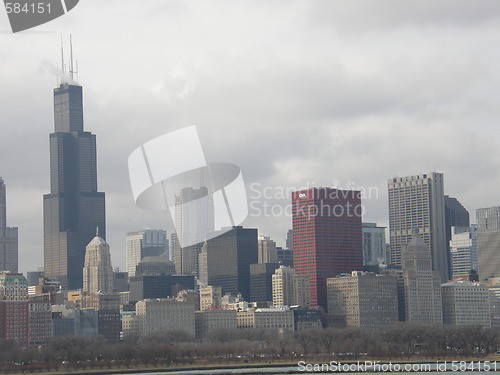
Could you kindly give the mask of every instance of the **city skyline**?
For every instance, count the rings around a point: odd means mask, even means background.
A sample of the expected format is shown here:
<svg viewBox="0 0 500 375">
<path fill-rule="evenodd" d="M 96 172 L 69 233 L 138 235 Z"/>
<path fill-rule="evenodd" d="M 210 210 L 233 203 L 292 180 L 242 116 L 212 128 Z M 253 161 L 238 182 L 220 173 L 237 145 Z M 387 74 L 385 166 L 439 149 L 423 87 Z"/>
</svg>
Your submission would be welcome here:
<svg viewBox="0 0 500 375">
<path fill-rule="evenodd" d="M 379 196 L 364 200 L 367 210 L 365 221 L 388 227 L 385 179 L 439 170 L 446 176 L 446 193 L 458 199 L 472 214 L 478 208 L 499 205 L 494 188 L 500 181 L 500 162 L 495 154 L 499 133 L 496 127 L 498 107 L 494 100 L 500 77 L 496 70 L 499 52 L 491 48 L 500 36 L 497 26 L 499 3 L 460 1 L 428 5 L 424 2 L 409 2 L 406 10 L 385 3 L 379 6 L 365 2 L 343 4 L 291 1 L 284 7 L 264 3 L 211 6 L 199 2 L 153 1 L 146 6 L 123 0 L 124 18 L 113 17 L 114 5 L 104 4 L 97 15 L 90 5 L 80 5 L 73 13 L 28 33 L 2 35 L 2 71 L 3 135 L 0 141 L 0 159 L 10 161 L 1 165 L 0 175 L 8 182 L 8 222 L 19 227 L 20 272 L 33 270 L 42 265 L 42 195 L 49 190 L 47 140 L 53 122 L 51 89 L 55 86 L 60 50 L 60 34 L 73 33 L 74 49 L 80 68 L 78 80 L 86 89 L 86 128 L 98 136 L 99 169 L 99 190 L 107 192 L 108 236 L 114 265 L 125 268 L 125 233 L 146 227 L 166 229 L 170 235 L 173 226 L 163 214 L 142 211 L 133 205 L 126 168 L 127 154 L 149 139 L 186 125 L 197 124 L 209 160 L 227 160 L 240 166 L 248 186 L 259 183 L 262 189 L 310 186 L 377 187 Z M 255 216 L 242 223 L 246 227 L 253 227 L 283 246 L 291 218 Z M 273 197 L 268 203 L 285 206 L 290 200 Z M 1 13 L 0 30 L 9 30 L 5 13 Z M 265 201 L 249 190 L 250 201 Z M 93 28 L 89 29 L 82 20 L 93 18 Z M 363 16 L 357 16 L 362 5 Z"/>
</svg>

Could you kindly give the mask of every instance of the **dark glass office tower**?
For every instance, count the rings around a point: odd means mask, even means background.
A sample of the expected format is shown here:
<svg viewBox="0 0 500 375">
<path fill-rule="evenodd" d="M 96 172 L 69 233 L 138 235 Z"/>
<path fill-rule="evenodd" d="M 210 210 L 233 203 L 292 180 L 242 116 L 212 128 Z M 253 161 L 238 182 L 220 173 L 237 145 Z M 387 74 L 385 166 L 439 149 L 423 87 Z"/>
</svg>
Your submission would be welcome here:
<svg viewBox="0 0 500 375">
<path fill-rule="evenodd" d="M 104 240 L 106 236 L 105 217 L 105 194 L 97 191 L 96 138 L 94 134 L 84 131 L 83 122 L 83 105 L 82 86 L 64 83 L 54 90 L 54 113 L 55 131 L 50 136 L 50 194 L 44 195 L 44 258 L 45 276 L 59 280 L 62 286 L 70 290 L 83 287 L 82 275 L 86 246 L 93 238 L 98 227 L 100 235 Z"/>
<path fill-rule="evenodd" d="M 248 228 L 244 228 L 240 226 L 236 226 L 225 233 L 226 227 L 221 231 L 213 233 L 218 235 L 213 237 L 205 242 L 199 255 L 199 264 L 200 282 L 205 285 L 211 286 L 222 287 L 223 294 L 240 292 L 246 302 L 251 300 L 250 291 L 250 265 L 257 263 L 258 258 L 257 229 Z"/>
</svg>

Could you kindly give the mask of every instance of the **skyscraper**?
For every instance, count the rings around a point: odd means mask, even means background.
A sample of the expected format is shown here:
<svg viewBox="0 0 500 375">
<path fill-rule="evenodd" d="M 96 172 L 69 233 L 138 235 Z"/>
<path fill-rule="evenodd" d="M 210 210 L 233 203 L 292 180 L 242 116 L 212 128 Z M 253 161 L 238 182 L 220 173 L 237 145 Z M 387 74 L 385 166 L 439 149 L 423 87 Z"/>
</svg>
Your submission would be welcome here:
<svg viewBox="0 0 500 375">
<path fill-rule="evenodd" d="M 2 178 L 0 176 L 0 271 L 9 271 L 14 273 L 18 271 L 18 227 L 7 227 L 6 214 L 6 186 Z"/>
<path fill-rule="evenodd" d="M 108 243 L 99 236 L 97 232 L 94 239 L 87 245 L 83 270 L 83 290 L 87 293 L 92 293 L 113 294 L 113 271 L 111 263 L 110 248 Z"/>
<path fill-rule="evenodd" d="M 456 198 L 445 195 L 444 198 L 445 220 L 446 234 L 446 243 L 448 251 L 447 252 L 450 277 L 453 273 L 452 256 L 451 251 L 450 242 L 452 238 L 452 227 L 470 227 L 470 220 L 469 213 L 463 206 Z"/>
<path fill-rule="evenodd" d="M 221 287 L 224 294 L 231 293 L 240 293 L 244 297 L 246 302 L 250 300 L 250 265 L 257 263 L 257 229 L 247 228 L 237 226 L 228 231 L 222 231 L 220 235 L 205 241 L 202 250 L 199 255 L 200 261 L 200 282 L 205 285 Z"/>
<path fill-rule="evenodd" d="M 277 263 L 259 263 L 255 264 L 250 264 L 250 301 L 255 302 L 263 302 L 272 301 L 273 298 L 272 293 L 272 278 L 275 270 L 281 266 Z"/>
<path fill-rule="evenodd" d="M 63 83 L 54 90 L 54 132 L 50 134 L 50 193 L 43 196 L 44 218 L 44 270 L 47 277 L 58 279 L 63 287 L 70 289 L 77 289 L 83 286 L 82 274 L 86 245 L 95 237 L 95 228 L 99 228 L 102 238 L 106 238 L 105 211 L 105 194 L 97 191 L 96 138 L 94 134 L 84 131 L 83 120 L 83 102 L 82 87 L 74 84 Z"/>
<path fill-rule="evenodd" d="M 340 274 L 363 269 L 362 236 L 362 210 L 360 192 L 351 190 L 339 190 L 331 188 L 313 188 L 292 193 L 293 253 L 293 264 L 297 274 L 309 276 L 309 293 L 311 306 L 321 306 L 327 309 L 327 300 L 326 279 Z"/>
<path fill-rule="evenodd" d="M 126 269 L 129 277 L 135 277 L 136 267 L 143 258 L 154 256 L 166 256 L 168 259 L 168 251 L 169 247 L 166 233 L 164 230 L 150 229 L 137 231 L 127 233 L 126 238 Z"/>
<path fill-rule="evenodd" d="M 198 254 L 208 233 L 213 232 L 215 228 L 213 199 L 209 193 L 208 188 L 204 186 L 200 186 L 199 188 L 187 187 L 181 189 L 178 195 L 175 196 L 175 215 L 176 239 L 173 244 L 173 260 L 175 264 L 177 274 L 199 276 Z"/>
<path fill-rule="evenodd" d="M 277 255 L 276 242 L 266 236 L 260 235 L 258 238 L 258 263 L 277 263 Z"/>
<path fill-rule="evenodd" d="M 470 220 L 469 213 L 463 206 L 456 198 L 445 195 L 444 197 L 445 219 L 446 226 L 448 230 L 447 233 L 447 240 L 451 239 L 451 231 L 449 228 L 453 226 L 458 227 L 470 227 Z"/>
<path fill-rule="evenodd" d="M 431 254 L 433 269 L 439 271 L 442 282 L 449 281 L 448 247 L 446 243 L 446 235 L 443 184 L 443 174 L 433 172 L 425 174 L 405 177 L 397 177 L 388 180 L 389 210 L 390 256 L 390 264 L 401 266 L 402 262 L 402 250 L 410 241 L 413 229 L 417 228 Z"/>
<path fill-rule="evenodd" d="M 363 243 L 363 265 L 377 265 L 385 262 L 386 258 L 385 227 L 378 227 L 376 223 L 362 223 Z"/>
<path fill-rule="evenodd" d="M 477 232 L 478 269 L 479 281 L 490 278 L 500 277 L 500 207 L 496 206 L 497 207 L 482 208 L 476 210 Z"/>
<path fill-rule="evenodd" d="M 442 324 L 443 320 L 442 313 L 441 286 L 441 279 L 438 271 L 432 269 L 432 262 L 431 255 L 417 228 L 415 228 L 412 235 L 411 239 L 403 250 L 403 258 L 402 262 L 404 285 L 406 321 L 430 324 Z"/>
<path fill-rule="evenodd" d="M 469 227 L 458 227 L 452 226 L 451 229 L 450 252 L 452 265 L 452 276 L 454 277 L 470 275 L 471 270 L 477 271 L 478 267 L 477 242 L 477 225 L 473 225 Z"/>
<path fill-rule="evenodd" d="M 274 273 L 272 276 L 272 301 L 274 307 L 287 306 L 300 306 L 304 308 L 309 307 L 309 288 L 308 277 L 303 275 L 297 275 L 294 269 L 286 266 L 280 266 Z"/>
</svg>

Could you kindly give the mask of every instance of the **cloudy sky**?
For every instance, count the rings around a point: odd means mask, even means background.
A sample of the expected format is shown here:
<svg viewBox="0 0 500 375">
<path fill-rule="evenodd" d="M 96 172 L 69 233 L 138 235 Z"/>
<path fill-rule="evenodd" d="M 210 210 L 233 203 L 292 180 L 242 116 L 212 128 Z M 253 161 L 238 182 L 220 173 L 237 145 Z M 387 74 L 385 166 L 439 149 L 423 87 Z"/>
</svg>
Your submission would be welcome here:
<svg viewBox="0 0 500 375">
<path fill-rule="evenodd" d="M 99 190 L 106 192 L 108 237 L 114 265 L 124 268 L 125 232 L 137 229 L 163 227 L 172 230 L 168 215 L 135 208 L 126 167 L 128 155 L 144 142 L 175 129 L 196 124 L 208 161 L 233 163 L 241 166 L 253 208 L 243 225 L 255 227 L 282 245 L 292 220 L 279 212 L 290 202 L 280 196 L 284 190 L 308 186 L 330 186 L 372 189 L 365 202 L 365 220 L 387 225 L 387 178 L 436 171 L 445 173 L 445 193 L 457 197 L 472 214 L 476 208 L 500 204 L 499 102 L 500 80 L 500 3 L 496 0 L 348 0 L 221 0 L 215 1 L 163 0 L 81 0 L 79 5 L 63 17 L 29 31 L 11 34 L 6 12 L 0 9 L 0 173 L 8 187 L 8 224 L 20 227 L 20 269 L 27 272 L 43 265 L 42 195 L 49 191 L 48 134 L 53 131 L 52 89 L 56 86 L 60 54 L 60 38 L 72 33 L 79 70 L 78 80 L 84 87 L 85 128 L 97 135 Z M 274 212 L 263 213 L 264 203 L 272 205 Z"/>
</svg>

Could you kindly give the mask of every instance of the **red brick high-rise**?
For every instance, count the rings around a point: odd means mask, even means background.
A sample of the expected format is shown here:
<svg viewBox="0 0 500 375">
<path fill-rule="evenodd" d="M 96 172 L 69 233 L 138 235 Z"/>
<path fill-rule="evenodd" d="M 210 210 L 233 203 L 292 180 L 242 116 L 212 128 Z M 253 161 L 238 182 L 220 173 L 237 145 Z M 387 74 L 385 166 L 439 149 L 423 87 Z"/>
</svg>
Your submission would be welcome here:
<svg viewBox="0 0 500 375">
<path fill-rule="evenodd" d="M 310 294 L 310 305 L 327 308 L 327 298 L 326 279 L 340 274 L 363 269 L 362 238 L 362 217 L 361 192 L 352 190 L 341 190 L 330 188 L 313 188 L 292 193 L 293 249 L 294 249 L 293 264 L 298 274 L 309 276 Z"/>
</svg>

